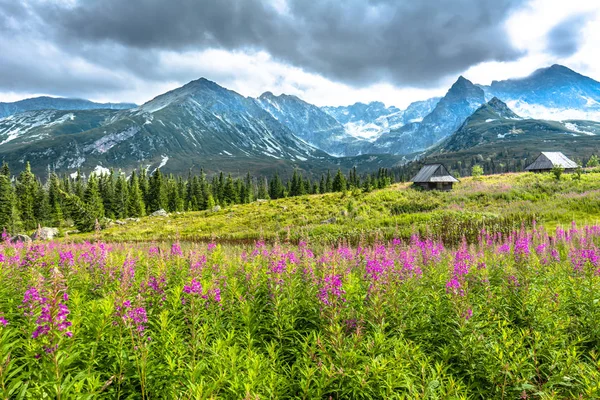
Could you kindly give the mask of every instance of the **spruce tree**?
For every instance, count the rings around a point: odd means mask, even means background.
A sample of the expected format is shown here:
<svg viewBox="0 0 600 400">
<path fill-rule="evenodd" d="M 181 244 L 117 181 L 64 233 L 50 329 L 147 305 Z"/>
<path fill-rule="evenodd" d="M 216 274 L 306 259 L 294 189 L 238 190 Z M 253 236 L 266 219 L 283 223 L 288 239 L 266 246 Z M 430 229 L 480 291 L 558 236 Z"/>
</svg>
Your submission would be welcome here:
<svg viewBox="0 0 600 400">
<path fill-rule="evenodd" d="M 10 181 L 11 175 L 9 165 L 5 162 L 3 162 L 2 166 L 0 169 L 0 174 L 6 176 Z"/>
<path fill-rule="evenodd" d="M 19 175 L 16 182 L 16 192 L 18 208 L 21 220 L 25 229 L 33 229 L 37 227 L 37 221 L 35 217 L 35 204 L 37 192 L 36 180 L 34 175 L 31 171 L 31 167 L 28 161 L 25 168 Z"/>
<path fill-rule="evenodd" d="M 113 206 L 113 210 L 115 218 L 120 219 L 126 218 L 128 214 L 129 188 L 124 175 L 119 172 L 116 179 L 115 185 Z"/>
<path fill-rule="evenodd" d="M 346 179 L 342 173 L 340 169 L 339 168 L 333 180 L 333 185 L 332 183 L 333 191 L 338 192 L 345 191 L 347 188 L 347 184 Z"/>
<path fill-rule="evenodd" d="M 105 214 L 104 206 L 99 190 L 99 184 L 95 174 L 91 174 L 89 178 L 87 184 L 84 194 L 83 201 L 87 207 L 88 211 L 86 212 L 91 212 L 98 219 L 103 218 Z"/>
<path fill-rule="evenodd" d="M 140 184 L 136 173 L 133 171 L 130 179 L 129 186 L 129 190 L 127 202 L 127 215 L 130 217 L 141 217 L 145 215 L 145 210 L 146 208 L 144 203 L 143 194 L 140 188 Z"/>
<path fill-rule="evenodd" d="M 257 193 L 257 198 L 260 199 L 269 199 L 268 187 L 267 180 L 266 178 L 260 178 L 259 181 Z"/>
<path fill-rule="evenodd" d="M 9 177 L 3 172 L 0 175 L 0 231 L 5 229 L 9 232 L 12 233 L 16 232 L 16 226 L 18 221 L 17 204 L 13 187 Z"/>
<path fill-rule="evenodd" d="M 325 183 L 325 192 L 332 192 L 333 190 L 333 183 L 330 171 L 328 170 Z"/>
<path fill-rule="evenodd" d="M 238 203 L 237 198 L 236 188 L 235 188 L 233 180 L 230 174 L 226 178 L 223 190 L 223 204 L 228 205 Z"/>
<path fill-rule="evenodd" d="M 270 198 L 274 199 L 283 198 L 285 194 L 285 189 L 281 180 L 277 172 L 276 172 L 274 176 L 271 180 L 270 183 L 269 192 Z"/>
<path fill-rule="evenodd" d="M 158 210 L 167 208 L 166 194 L 166 190 L 165 185 L 163 180 L 163 176 L 160 169 L 156 169 L 150 178 L 149 182 L 148 195 L 148 203 L 147 205 L 149 214 Z"/>
<path fill-rule="evenodd" d="M 48 191 L 48 202 L 50 213 L 50 221 L 53 226 L 60 226 L 64 218 L 60 192 L 61 188 L 61 183 L 58 177 L 55 173 L 51 173 L 49 178 Z"/>
<path fill-rule="evenodd" d="M 81 232 L 90 232 L 94 230 L 96 226 L 96 222 L 100 222 L 102 216 L 98 207 L 102 205 L 101 200 L 99 195 L 95 196 L 96 207 L 87 204 L 76 196 L 67 193 L 63 191 L 59 191 L 63 202 L 69 210 L 76 228 Z M 91 195 L 94 196 L 93 192 Z"/>
</svg>

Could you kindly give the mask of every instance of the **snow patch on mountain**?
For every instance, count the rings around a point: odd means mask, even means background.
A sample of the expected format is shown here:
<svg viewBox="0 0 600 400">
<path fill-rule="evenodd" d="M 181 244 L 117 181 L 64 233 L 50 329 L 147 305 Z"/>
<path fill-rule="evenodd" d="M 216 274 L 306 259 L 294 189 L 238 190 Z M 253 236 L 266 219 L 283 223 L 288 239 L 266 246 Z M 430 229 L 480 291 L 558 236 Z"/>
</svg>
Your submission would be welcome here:
<svg viewBox="0 0 600 400">
<path fill-rule="evenodd" d="M 532 104 L 518 100 L 512 100 L 505 103 L 518 114 L 524 116 L 534 119 L 554 120 L 558 121 L 567 120 L 591 120 L 600 121 L 600 109 L 596 110 L 564 108 L 554 108 L 536 104 Z"/>
<path fill-rule="evenodd" d="M 104 175 L 108 175 L 110 174 L 110 170 L 98 164 L 90 174 L 91 175 L 101 176 Z"/>
<path fill-rule="evenodd" d="M 590 136 L 595 136 L 595 134 L 591 132 L 581 130 L 579 126 L 575 123 L 564 123 L 564 126 L 568 129 L 572 131 L 584 134 Z"/>
<path fill-rule="evenodd" d="M 112 148 L 120 143 L 125 141 L 133 137 L 140 131 L 140 127 L 136 126 L 133 126 L 128 129 L 124 131 L 117 133 L 110 134 L 102 138 L 97 140 L 90 145 L 84 147 L 84 152 L 90 152 L 94 153 L 103 154 L 107 152 Z"/>
</svg>

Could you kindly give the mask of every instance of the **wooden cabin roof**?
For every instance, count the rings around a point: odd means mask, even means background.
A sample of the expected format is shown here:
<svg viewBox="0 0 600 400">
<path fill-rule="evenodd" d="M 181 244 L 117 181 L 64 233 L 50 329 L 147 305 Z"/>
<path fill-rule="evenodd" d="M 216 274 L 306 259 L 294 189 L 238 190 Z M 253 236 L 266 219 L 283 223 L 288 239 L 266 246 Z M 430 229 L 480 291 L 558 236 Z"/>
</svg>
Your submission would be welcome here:
<svg viewBox="0 0 600 400">
<path fill-rule="evenodd" d="M 567 157 L 561 152 L 542 152 L 536 159 L 534 162 L 525 168 L 526 171 L 535 170 L 550 170 L 557 165 L 566 169 L 570 169 L 577 168 L 578 165 Z"/>
<path fill-rule="evenodd" d="M 460 182 L 450 174 L 443 164 L 429 164 L 423 166 L 419 172 L 411 180 L 411 182 L 420 183 L 439 183 L 437 182 L 449 183 Z"/>
</svg>

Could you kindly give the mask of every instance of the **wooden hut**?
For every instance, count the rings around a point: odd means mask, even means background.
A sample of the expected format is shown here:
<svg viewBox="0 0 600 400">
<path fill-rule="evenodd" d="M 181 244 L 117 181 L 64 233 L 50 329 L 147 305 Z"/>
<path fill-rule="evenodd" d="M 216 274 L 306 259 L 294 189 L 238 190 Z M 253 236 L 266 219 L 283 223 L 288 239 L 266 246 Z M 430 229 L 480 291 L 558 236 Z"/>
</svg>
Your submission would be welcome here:
<svg viewBox="0 0 600 400">
<path fill-rule="evenodd" d="M 547 172 L 551 171 L 555 167 L 563 167 L 565 172 L 571 172 L 575 170 L 578 166 L 575 162 L 566 157 L 562 152 L 542 152 L 536 159 L 534 162 L 525 168 L 526 171 L 535 172 Z"/>
<path fill-rule="evenodd" d="M 443 164 L 428 164 L 423 166 L 416 176 L 411 179 L 415 186 L 425 190 L 435 190 L 450 191 L 455 183 L 460 181 L 451 175 Z"/>
</svg>

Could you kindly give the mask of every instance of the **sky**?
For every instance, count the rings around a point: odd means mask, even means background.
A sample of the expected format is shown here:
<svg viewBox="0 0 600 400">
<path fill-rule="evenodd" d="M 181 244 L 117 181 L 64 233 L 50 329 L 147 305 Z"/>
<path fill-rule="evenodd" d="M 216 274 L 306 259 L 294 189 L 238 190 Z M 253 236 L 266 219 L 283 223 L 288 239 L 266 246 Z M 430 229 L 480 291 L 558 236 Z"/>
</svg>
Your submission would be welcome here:
<svg viewBox="0 0 600 400">
<path fill-rule="evenodd" d="M 315 105 L 347 105 L 356 102 L 380 101 L 403 108 L 413 101 L 443 95 L 460 74 L 475 83 L 488 84 L 492 81 L 526 76 L 538 68 L 561 64 L 600 81 L 600 63 L 596 62 L 600 35 L 600 0 L 216 0 L 0 0 L 0 101 L 13 101 L 40 95 L 86 98 L 96 101 L 141 103 L 202 76 L 246 96 L 258 96 L 265 91 L 295 95 Z"/>
</svg>

